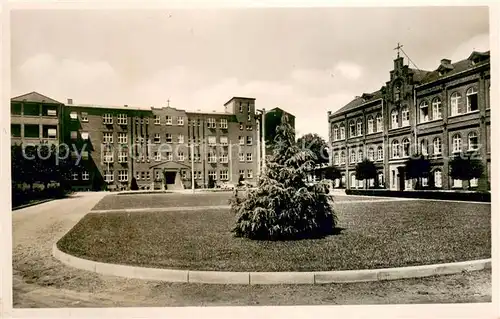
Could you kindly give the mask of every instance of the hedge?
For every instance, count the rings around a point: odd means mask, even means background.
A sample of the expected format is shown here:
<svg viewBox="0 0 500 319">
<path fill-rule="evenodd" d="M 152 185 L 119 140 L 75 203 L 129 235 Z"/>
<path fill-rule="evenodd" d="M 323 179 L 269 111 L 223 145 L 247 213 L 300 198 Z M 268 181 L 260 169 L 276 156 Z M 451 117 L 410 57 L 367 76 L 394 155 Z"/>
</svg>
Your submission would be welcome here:
<svg viewBox="0 0 500 319">
<path fill-rule="evenodd" d="M 466 201 L 487 202 L 491 202 L 491 194 L 488 192 L 468 192 L 452 191 L 448 192 L 446 191 L 405 191 L 383 190 L 372 190 L 374 189 L 365 190 L 347 189 L 346 192 L 347 195 L 375 196 L 394 197 L 413 198 L 430 199 L 449 200 Z"/>
</svg>

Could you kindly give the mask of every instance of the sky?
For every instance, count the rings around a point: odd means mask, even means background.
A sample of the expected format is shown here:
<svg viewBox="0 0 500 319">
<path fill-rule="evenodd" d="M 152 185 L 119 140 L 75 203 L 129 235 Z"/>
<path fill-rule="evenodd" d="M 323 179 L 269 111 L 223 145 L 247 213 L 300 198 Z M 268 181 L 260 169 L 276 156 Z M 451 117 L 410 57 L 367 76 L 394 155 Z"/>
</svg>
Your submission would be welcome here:
<svg viewBox="0 0 500 319">
<path fill-rule="evenodd" d="M 108 105 L 130 105 L 144 107 L 163 107 L 170 101 L 170 106 L 186 110 L 223 111 L 223 104 L 234 96 L 254 97 L 258 109 L 279 107 L 295 115 L 297 136 L 314 132 L 328 139 L 327 111 L 336 111 L 362 93 L 376 91 L 388 81 L 398 42 L 420 70 L 435 70 L 443 57 L 455 61 L 467 58 L 473 50 L 489 50 L 489 16 L 488 7 L 332 8 L 264 8 L 113 10 L 16 10 L 11 12 L 11 97 L 35 91 L 65 103 L 69 97 L 76 103 Z"/>
</svg>

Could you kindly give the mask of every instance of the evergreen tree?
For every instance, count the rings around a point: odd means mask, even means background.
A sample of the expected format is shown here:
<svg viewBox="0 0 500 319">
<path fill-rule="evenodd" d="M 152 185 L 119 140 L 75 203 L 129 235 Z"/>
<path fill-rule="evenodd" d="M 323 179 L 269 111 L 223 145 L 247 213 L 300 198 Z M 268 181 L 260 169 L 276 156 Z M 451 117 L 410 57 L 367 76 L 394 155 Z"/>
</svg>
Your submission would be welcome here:
<svg viewBox="0 0 500 319">
<path fill-rule="evenodd" d="M 413 179 L 417 179 L 416 189 L 419 189 L 421 184 L 421 178 L 428 176 L 430 171 L 431 166 L 429 160 L 425 159 L 423 155 L 418 157 L 413 157 L 407 160 L 405 164 L 405 174 L 407 178 Z"/>
<path fill-rule="evenodd" d="M 484 168 L 482 162 L 477 159 L 473 159 L 462 154 L 463 155 L 458 155 L 453 158 L 449 163 L 450 167 L 450 176 L 454 179 L 458 179 L 464 181 L 469 181 L 474 178 L 479 178 L 482 176 Z"/>
<path fill-rule="evenodd" d="M 356 165 L 355 169 L 356 179 L 359 180 L 364 180 L 365 182 L 365 188 L 367 187 L 367 183 L 366 180 L 372 179 L 376 179 L 377 175 L 377 171 L 376 167 L 374 163 L 368 159 L 364 159 L 364 160 Z"/>
<path fill-rule="evenodd" d="M 323 237 L 332 233 L 336 225 L 337 218 L 332 207 L 333 201 L 328 194 L 328 185 L 325 180 L 310 186 L 306 184 L 307 174 L 314 162 L 314 154 L 309 150 L 303 150 L 295 143 L 294 132 L 285 115 L 276 130 L 274 151 L 265 169 L 259 179 L 257 189 L 251 191 L 243 198 L 236 196 L 231 202 L 231 209 L 236 214 L 237 220 L 233 231 L 236 236 L 262 240 L 285 240 Z"/>
</svg>

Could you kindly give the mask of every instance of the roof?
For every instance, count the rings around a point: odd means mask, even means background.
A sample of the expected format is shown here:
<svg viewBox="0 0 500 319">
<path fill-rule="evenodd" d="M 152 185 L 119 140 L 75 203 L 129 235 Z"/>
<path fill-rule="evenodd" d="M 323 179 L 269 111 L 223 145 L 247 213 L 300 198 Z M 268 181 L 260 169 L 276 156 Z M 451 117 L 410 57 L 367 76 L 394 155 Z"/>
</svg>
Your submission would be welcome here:
<svg viewBox="0 0 500 319">
<path fill-rule="evenodd" d="M 224 102 L 224 106 L 230 103 L 232 100 L 237 99 L 255 100 L 255 98 L 243 97 L 234 96 L 225 103 Z"/>
<path fill-rule="evenodd" d="M 276 112 L 280 112 L 285 113 L 290 116 L 294 118 L 296 117 L 292 114 L 278 107 L 276 107 L 274 108 L 267 111 L 266 110 L 266 114 Z"/>
<path fill-rule="evenodd" d="M 11 97 L 11 101 L 16 102 L 28 102 L 38 103 L 59 104 L 64 104 L 53 99 L 34 91 L 29 93 L 23 95 L 12 98 Z"/>
<path fill-rule="evenodd" d="M 73 107 L 92 108 L 109 109 L 124 110 L 145 111 L 152 111 L 152 107 L 147 107 L 127 106 L 123 105 L 119 106 L 115 105 L 111 105 L 91 104 L 68 104 L 67 106 Z"/>
<path fill-rule="evenodd" d="M 332 114 L 333 115 L 337 115 L 354 109 L 364 104 L 366 104 L 372 102 L 381 98 L 382 94 L 381 90 L 380 90 L 367 94 L 365 94 L 365 99 L 363 97 L 359 96 L 354 99 L 346 105 Z M 370 96 L 372 98 L 366 99 L 366 98 L 366 97 Z"/>
<path fill-rule="evenodd" d="M 213 111 L 211 112 L 207 111 L 203 111 L 199 110 L 193 111 L 186 110 L 186 113 L 196 114 L 203 115 L 233 115 L 233 113 L 227 112 L 221 112 Z"/>
</svg>

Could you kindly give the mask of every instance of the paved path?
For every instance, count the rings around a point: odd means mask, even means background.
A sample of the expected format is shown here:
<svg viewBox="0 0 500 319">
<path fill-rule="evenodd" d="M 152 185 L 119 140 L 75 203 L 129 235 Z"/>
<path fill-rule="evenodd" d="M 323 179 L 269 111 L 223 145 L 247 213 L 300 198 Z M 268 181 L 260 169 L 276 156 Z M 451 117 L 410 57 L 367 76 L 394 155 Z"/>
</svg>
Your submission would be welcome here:
<svg viewBox="0 0 500 319">
<path fill-rule="evenodd" d="M 309 305 L 332 304 L 367 304 L 444 302 L 489 302 L 491 298 L 491 271 L 484 271 L 448 276 L 387 282 L 319 285 L 315 286 L 305 285 L 249 286 L 231 286 L 165 283 L 105 276 L 65 266 L 51 256 L 52 245 L 82 218 L 107 193 L 81 193 L 71 198 L 53 201 L 13 212 L 13 291 L 14 307 L 65 307 L 172 306 L 229 305 L 291 305 L 296 304 Z"/>
</svg>

